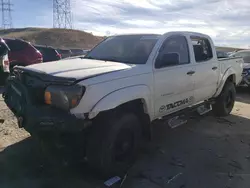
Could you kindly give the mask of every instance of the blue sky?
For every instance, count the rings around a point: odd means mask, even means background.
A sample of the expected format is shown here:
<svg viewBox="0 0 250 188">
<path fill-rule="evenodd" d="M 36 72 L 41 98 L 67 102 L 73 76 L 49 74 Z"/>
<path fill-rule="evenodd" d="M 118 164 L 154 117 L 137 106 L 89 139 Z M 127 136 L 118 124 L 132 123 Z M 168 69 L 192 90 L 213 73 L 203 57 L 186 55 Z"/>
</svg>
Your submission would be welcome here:
<svg viewBox="0 0 250 188">
<path fill-rule="evenodd" d="M 250 5 L 249 0 L 71 0 L 74 24 L 74 28 L 92 32 L 99 35 L 127 33 L 163 33 L 175 30 L 184 30 L 202 32 L 210 35 L 215 41 L 216 45 L 221 45 L 243 47 L 250 47 Z M 52 27 L 53 22 L 52 11 L 52 0 L 12 0 L 14 5 L 13 20 L 14 27 Z"/>
<path fill-rule="evenodd" d="M 12 4 L 13 2 L 13 7 L 12 7 L 14 11 L 12 12 L 13 22 L 13 26 L 16 27 L 52 27 L 53 21 L 53 7 L 52 0 L 11 0 Z"/>
</svg>

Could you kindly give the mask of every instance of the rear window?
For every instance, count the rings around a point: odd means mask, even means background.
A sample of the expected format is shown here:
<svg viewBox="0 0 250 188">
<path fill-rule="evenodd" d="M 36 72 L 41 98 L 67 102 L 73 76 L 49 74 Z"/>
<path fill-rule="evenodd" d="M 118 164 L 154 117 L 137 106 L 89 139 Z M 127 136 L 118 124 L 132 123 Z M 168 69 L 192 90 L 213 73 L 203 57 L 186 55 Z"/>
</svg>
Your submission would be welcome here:
<svg viewBox="0 0 250 188">
<path fill-rule="evenodd" d="M 228 56 L 229 55 L 225 52 L 217 51 L 216 54 L 217 52 L 217 57 L 220 58 L 227 58 Z"/>
<path fill-rule="evenodd" d="M 36 49 L 40 51 L 42 53 L 48 55 L 55 55 L 56 53 L 56 51 L 54 49 L 50 48 L 36 47 Z"/>
<path fill-rule="evenodd" d="M 71 52 L 78 53 L 82 53 L 83 51 L 84 50 L 76 49 L 71 49 Z"/>
<path fill-rule="evenodd" d="M 45 48 L 44 51 L 46 53 L 52 55 L 56 54 L 55 50 L 53 49 Z"/>
<path fill-rule="evenodd" d="M 9 47 L 11 51 L 20 51 L 27 47 L 29 45 L 26 43 L 21 41 L 13 40 L 5 40 L 6 43 Z"/>
<path fill-rule="evenodd" d="M 70 54 L 72 52 L 68 50 L 60 50 L 61 53 L 66 54 Z"/>
</svg>

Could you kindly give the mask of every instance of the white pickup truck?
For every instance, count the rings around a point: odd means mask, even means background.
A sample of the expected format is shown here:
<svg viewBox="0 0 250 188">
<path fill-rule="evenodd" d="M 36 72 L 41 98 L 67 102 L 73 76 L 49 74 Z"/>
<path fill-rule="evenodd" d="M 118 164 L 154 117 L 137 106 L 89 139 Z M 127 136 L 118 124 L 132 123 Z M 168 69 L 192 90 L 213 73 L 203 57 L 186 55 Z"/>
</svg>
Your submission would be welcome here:
<svg viewBox="0 0 250 188">
<path fill-rule="evenodd" d="M 15 114 L 21 127 L 23 127 L 33 135 L 39 135 L 41 139 L 46 139 L 46 133 L 54 134 L 63 133 L 82 136 L 85 140 L 85 153 L 90 165 L 104 174 L 111 174 L 119 170 L 125 169 L 134 157 L 141 138 L 150 138 L 151 122 L 163 117 L 169 120 L 169 124 L 173 127 L 179 124 L 174 121 L 179 114 L 203 105 L 208 109 L 212 106 L 213 113 L 218 116 L 226 116 L 230 113 L 234 105 L 236 92 L 235 88 L 242 80 L 243 58 L 217 59 L 215 47 L 210 37 L 203 34 L 191 32 L 169 32 L 163 35 L 146 34 L 110 36 L 90 51 L 85 57 L 48 63 L 37 64 L 25 67 L 16 67 L 8 80 L 3 96 L 7 105 Z"/>
</svg>

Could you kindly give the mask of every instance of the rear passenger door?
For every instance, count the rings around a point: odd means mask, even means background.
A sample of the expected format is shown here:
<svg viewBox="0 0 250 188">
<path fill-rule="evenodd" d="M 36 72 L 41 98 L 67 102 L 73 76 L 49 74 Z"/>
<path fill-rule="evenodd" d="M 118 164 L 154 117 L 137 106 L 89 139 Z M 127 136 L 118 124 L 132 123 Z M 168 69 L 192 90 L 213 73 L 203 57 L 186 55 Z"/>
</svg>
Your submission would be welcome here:
<svg viewBox="0 0 250 188">
<path fill-rule="evenodd" d="M 195 97 L 195 101 L 196 103 L 210 98 L 215 94 L 217 88 L 220 71 L 219 73 L 219 62 L 216 55 L 217 54 L 213 54 L 212 45 L 210 41 L 207 38 L 198 36 L 192 36 L 191 39 L 193 45 L 194 57 L 195 61 L 196 71 L 194 75 L 195 85 L 195 89 L 194 93 Z"/>
<path fill-rule="evenodd" d="M 194 83 L 193 74 L 195 72 L 195 68 L 192 64 L 190 60 L 188 43 L 186 37 L 181 35 L 175 35 L 166 38 L 161 47 L 158 53 L 158 55 L 155 61 L 154 74 L 154 80 L 155 94 L 154 98 L 155 110 L 155 117 L 161 117 L 185 108 L 188 106 L 193 104 L 194 87 Z"/>
</svg>

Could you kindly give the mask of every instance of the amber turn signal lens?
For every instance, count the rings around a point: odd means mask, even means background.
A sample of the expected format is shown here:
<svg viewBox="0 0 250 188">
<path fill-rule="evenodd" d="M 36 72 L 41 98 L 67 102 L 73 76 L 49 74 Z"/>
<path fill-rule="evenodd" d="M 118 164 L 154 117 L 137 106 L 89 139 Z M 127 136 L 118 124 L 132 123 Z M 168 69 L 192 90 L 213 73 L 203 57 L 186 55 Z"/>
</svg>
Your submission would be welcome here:
<svg viewBox="0 0 250 188">
<path fill-rule="evenodd" d="M 47 91 L 45 91 L 45 95 L 44 96 L 46 105 L 47 104 L 51 104 L 52 103 L 51 98 L 51 93 Z"/>
<path fill-rule="evenodd" d="M 77 105 L 78 101 L 77 99 L 72 99 L 71 102 L 71 107 L 75 107 Z"/>
</svg>

